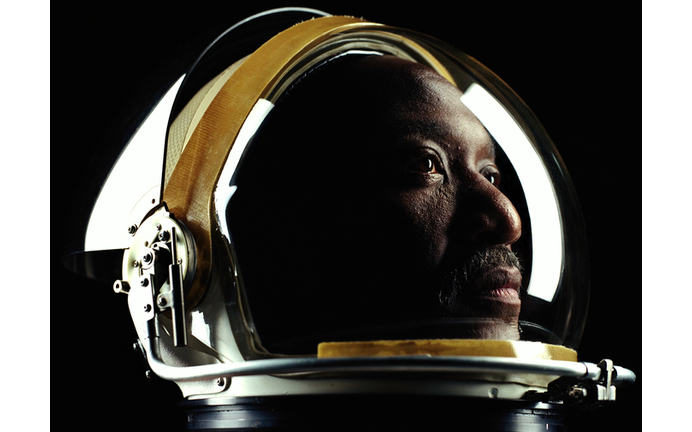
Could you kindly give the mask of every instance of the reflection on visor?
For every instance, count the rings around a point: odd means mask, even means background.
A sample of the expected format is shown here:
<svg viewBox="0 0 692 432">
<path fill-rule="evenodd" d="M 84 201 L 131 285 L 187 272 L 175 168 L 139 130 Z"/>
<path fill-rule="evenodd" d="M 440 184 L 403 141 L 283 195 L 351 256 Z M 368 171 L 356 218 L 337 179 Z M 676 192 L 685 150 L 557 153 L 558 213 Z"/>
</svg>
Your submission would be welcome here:
<svg viewBox="0 0 692 432">
<path fill-rule="evenodd" d="M 158 203 L 160 197 L 161 169 L 164 159 L 164 149 L 161 143 L 165 142 L 166 130 L 171 108 L 184 79 L 184 75 L 171 87 L 135 133 L 112 170 L 94 206 L 85 237 L 85 250 L 102 250 L 129 247 L 132 235 L 127 233 L 126 227 L 140 224 L 145 214 Z M 129 205 L 134 195 L 138 200 L 134 208 Z M 113 229 L 114 225 L 121 229 Z"/>
<path fill-rule="evenodd" d="M 503 107 L 482 87 L 474 83 L 464 93 L 461 100 L 476 116 L 493 136 L 504 151 L 514 167 L 524 190 L 531 218 L 533 255 L 531 278 L 527 293 L 551 303 L 557 290 L 561 272 L 563 247 L 558 206 L 550 179 L 534 148 L 516 123 Z"/>
<path fill-rule="evenodd" d="M 229 153 L 227 161 L 221 174 L 215 194 L 216 209 L 225 209 L 228 205 L 233 193 L 237 190 L 237 186 L 233 184 L 233 178 L 242 157 L 248 145 L 262 123 L 274 106 L 271 102 L 265 99 L 259 99 L 252 109 L 239 132 L 234 144 Z M 231 237 L 228 227 L 226 215 L 224 211 L 218 211 L 216 216 L 219 220 L 219 229 L 229 242 Z"/>
</svg>

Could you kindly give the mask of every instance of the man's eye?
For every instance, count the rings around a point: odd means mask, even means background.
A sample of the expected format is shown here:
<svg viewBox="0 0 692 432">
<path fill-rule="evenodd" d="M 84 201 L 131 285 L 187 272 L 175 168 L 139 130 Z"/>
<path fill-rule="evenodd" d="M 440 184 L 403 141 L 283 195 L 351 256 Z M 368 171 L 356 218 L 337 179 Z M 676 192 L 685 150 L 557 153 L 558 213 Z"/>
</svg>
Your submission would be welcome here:
<svg viewBox="0 0 692 432">
<path fill-rule="evenodd" d="M 416 171 L 427 173 L 438 173 L 438 167 L 436 162 L 433 157 L 425 156 L 420 159 L 416 162 L 414 167 Z"/>
<path fill-rule="evenodd" d="M 500 181 L 500 173 L 497 171 L 493 169 L 489 169 L 482 172 L 483 176 L 492 184 L 496 187 L 499 187 Z"/>
</svg>

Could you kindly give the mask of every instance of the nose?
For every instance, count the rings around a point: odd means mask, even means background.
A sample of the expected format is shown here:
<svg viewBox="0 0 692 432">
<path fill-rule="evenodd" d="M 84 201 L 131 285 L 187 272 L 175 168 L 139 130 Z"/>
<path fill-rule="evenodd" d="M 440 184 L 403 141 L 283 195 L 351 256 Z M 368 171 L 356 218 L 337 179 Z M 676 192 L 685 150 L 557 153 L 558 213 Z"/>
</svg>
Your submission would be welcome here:
<svg viewBox="0 0 692 432">
<path fill-rule="evenodd" d="M 522 231 L 522 224 L 519 214 L 509 198 L 493 185 L 483 178 L 467 190 L 468 194 L 464 199 L 460 200 L 462 207 L 459 211 L 464 214 L 461 225 L 465 235 L 472 245 L 479 246 L 511 245 L 521 237 Z"/>
</svg>

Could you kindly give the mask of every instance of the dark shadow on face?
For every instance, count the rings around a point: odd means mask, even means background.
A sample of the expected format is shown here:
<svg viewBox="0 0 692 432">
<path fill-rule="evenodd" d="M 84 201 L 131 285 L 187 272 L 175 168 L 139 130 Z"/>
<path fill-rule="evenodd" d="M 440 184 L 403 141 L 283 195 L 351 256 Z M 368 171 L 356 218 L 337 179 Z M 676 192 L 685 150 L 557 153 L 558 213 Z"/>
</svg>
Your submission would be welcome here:
<svg viewBox="0 0 692 432">
<path fill-rule="evenodd" d="M 319 341 L 436 338 L 518 339 L 521 274 L 511 246 L 521 235 L 521 221 L 510 200 L 497 189 L 502 174 L 497 166 L 494 142 L 478 120 L 460 101 L 461 92 L 433 71 L 420 65 L 390 56 L 348 56 L 320 66 L 283 95 L 247 151 L 236 177 L 237 190 L 226 212 L 253 319 L 263 346 L 271 352 L 294 354 L 314 353 Z"/>
</svg>

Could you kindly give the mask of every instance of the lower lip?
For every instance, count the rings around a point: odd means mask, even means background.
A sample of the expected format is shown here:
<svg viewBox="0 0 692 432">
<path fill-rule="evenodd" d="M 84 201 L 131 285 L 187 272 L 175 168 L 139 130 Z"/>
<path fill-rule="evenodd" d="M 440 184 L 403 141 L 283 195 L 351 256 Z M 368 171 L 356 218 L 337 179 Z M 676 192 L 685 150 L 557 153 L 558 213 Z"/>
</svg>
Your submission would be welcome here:
<svg viewBox="0 0 692 432">
<path fill-rule="evenodd" d="M 517 302 L 520 300 L 518 291 L 516 289 L 508 287 L 500 288 L 486 290 L 478 293 L 479 296 L 486 297 L 498 300 L 510 302 Z"/>
</svg>

